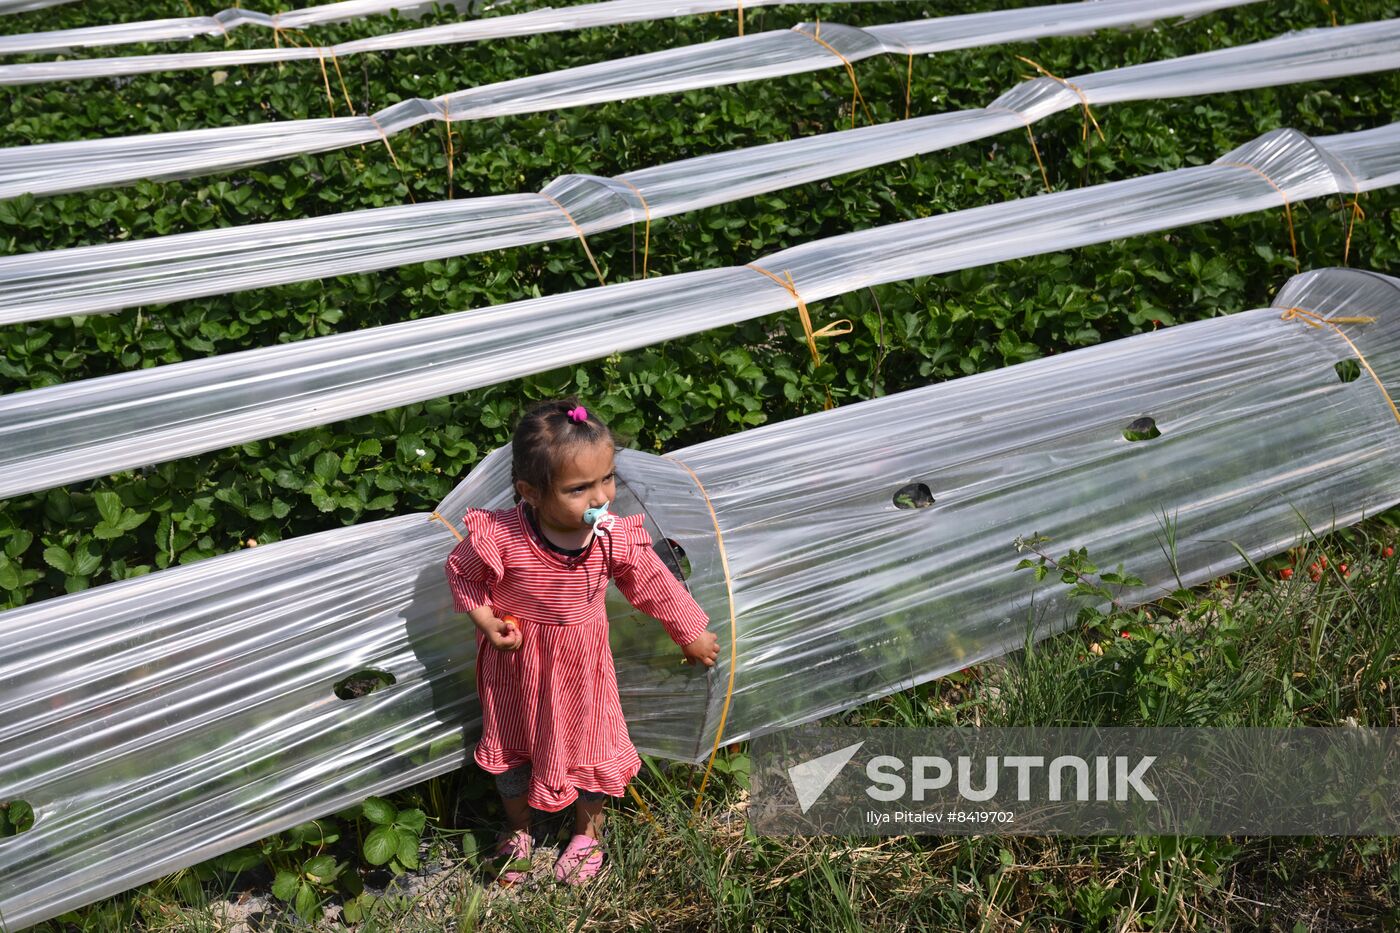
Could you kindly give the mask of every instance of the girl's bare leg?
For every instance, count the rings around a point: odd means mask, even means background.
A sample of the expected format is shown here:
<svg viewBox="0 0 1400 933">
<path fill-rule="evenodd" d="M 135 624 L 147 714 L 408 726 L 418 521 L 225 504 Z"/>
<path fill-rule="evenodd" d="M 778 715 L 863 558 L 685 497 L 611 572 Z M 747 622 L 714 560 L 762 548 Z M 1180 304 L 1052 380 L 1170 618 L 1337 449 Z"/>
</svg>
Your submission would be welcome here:
<svg viewBox="0 0 1400 933">
<path fill-rule="evenodd" d="M 512 798 L 501 797 L 506 816 L 508 833 L 520 830 L 528 830 L 530 826 L 530 814 L 527 794 Z"/>
<path fill-rule="evenodd" d="M 603 828 L 606 797 L 591 802 L 580 798 L 575 803 L 576 814 L 574 831 L 575 835 L 581 834 L 586 835 L 594 839 L 599 839 Z"/>
</svg>

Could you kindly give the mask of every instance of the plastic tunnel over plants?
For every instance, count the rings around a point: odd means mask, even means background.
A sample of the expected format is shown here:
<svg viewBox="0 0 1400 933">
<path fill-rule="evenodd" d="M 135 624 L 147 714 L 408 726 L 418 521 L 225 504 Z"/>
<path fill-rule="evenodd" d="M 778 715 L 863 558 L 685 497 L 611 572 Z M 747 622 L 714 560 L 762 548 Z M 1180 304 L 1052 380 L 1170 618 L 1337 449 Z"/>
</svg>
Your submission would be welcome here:
<svg viewBox="0 0 1400 933">
<path fill-rule="evenodd" d="M 1052 113 L 1081 106 L 1079 95 L 1050 78 L 1038 78 L 1015 88 L 985 108 L 936 115 L 701 156 L 609 177 L 571 174 L 556 179 L 538 195 L 519 194 L 406 205 L 0 258 L 0 324 L 95 312 L 314 279 L 493 249 L 576 237 L 575 220 L 585 235 L 690 211 L 950 147 L 1025 126 Z M 1194 95 L 1321 79 L 1400 68 L 1400 19 L 1330 29 L 1310 30 L 1233 48 L 1070 78 L 1089 103 Z"/>
<path fill-rule="evenodd" d="M 163 179 L 190 177 L 224 169 L 368 143 L 383 144 L 394 134 L 428 121 L 462 122 L 636 98 L 820 70 L 886 53 L 918 54 L 1084 32 L 1248 4 L 1258 0 L 1092 0 L 1084 2 L 858 28 L 831 23 L 814 24 L 682 47 L 485 85 L 430 99 L 410 98 L 369 116 L 277 121 L 239 126 L 32 145 L 0 149 L 0 197 L 82 190 L 146 178 Z M 19 83 L 16 70 L 31 66 L 0 66 L 0 84 Z"/>
<path fill-rule="evenodd" d="M 340 0 L 276 14 L 268 14 L 235 8 L 207 17 L 192 16 L 134 23 L 118 24 L 0 37 L 0 54 L 46 50 L 64 50 L 75 47 L 157 41 L 201 35 L 226 35 L 228 30 L 240 25 L 256 24 L 283 29 L 300 28 L 310 25 L 341 22 L 360 17 L 397 11 L 407 14 L 429 9 L 435 4 L 446 7 L 467 8 L 473 0 Z M 0 14 L 24 12 L 71 3 L 75 0 L 0 0 Z M 54 38 L 46 42 L 34 38 L 39 36 Z"/>
<path fill-rule="evenodd" d="M 409 16 L 432 9 L 434 5 L 464 10 L 473 5 L 473 0 L 345 0 L 272 14 L 234 7 L 209 16 L 192 16 L 0 36 L 0 54 L 15 54 L 45 51 L 66 51 L 73 48 L 159 42 L 203 36 L 224 37 L 240 26 L 258 26 L 274 30 L 300 29 L 315 25 L 336 23 L 396 11 Z M 102 77 L 124 72 L 100 71 L 92 67 L 93 60 L 80 60 L 69 63 L 83 73 L 66 74 L 62 77 Z M 178 57 L 155 55 L 131 57 L 143 61 Z M 212 58 L 240 53 L 216 52 L 207 54 Z M 284 61 L 307 56 L 289 55 Z M 141 70 L 173 70 L 168 67 L 161 69 L 146 68 Z"/>
<path fill-rule="evenodd" d="M 797 294 L 808 303 L 878 284 L 962 269 L 1270 208 L 1339 192 L 1359 192 L 1400 183 L 1400 123 L 1371 130 L 1312 138 L 1292 130 L 1274 130 L 1206 165 L 981 207 L 823 239 L 757 258 L 753 264 L 666 276 L 533 299 L 10 394 L 0 399 L 0 497 L 88 478 L 483 386 L 793 308 L 797 298 L 776 278 L 790 273 Z"/>
<path fill-rule="evenodd" d="M 1400 280 L 1344 269 L 1297 275 L 1269 308 L 1191 323 L 736 434 L 661 456 L 621 451 L 619 513 L 641 513 L 669 559 L 684 551 L 689 585 L 721 639 L 720 663 L 708 673 L 681 666 L 665 633 L 611 596 L 612 637 L 629 729 L 641 750 L 687 761 L 701 760 L 713 745 L 795 725 L 981 661 L 1064 627 L 1075 614 L 1063 587 L 1017 571 L 1016 537 L 1040 532 L 1058 549 L 1084 548 L 1146 581 L 1125 598 L 1141 602 L 1220 575 L 1291 545 L 1304 531 L 1348 524 L 1400 501 L 1394 473 L 1400 429 L 1385 396 L 1400 391 Z M 453 612 L 442 565 L 456 540 L 444 524 L 420 513 L 266 545 L 4 612 L 6 650 L 0 657 L 0 800 L 23 799 L 35 806 L 35 826 L 0 843 L 0 911 L 11 928 L 35 922 L 361 800 L 459 767 L 478 727 L 471 622 Z M 508 503 L 508 450 L 487 456 L 437 509 L 457 525 L 465 509 Z M 352 701 L 335 697 L 334 683 L 366 667 L 390 673 L 394 684 Z M 1333 366 L 1355 355 L 1340 328 L 1378 376 L 1344 383 Z M 1370 323 L 1309 327 L 1291 308 L 1326 317 L 1370 317 Z M 1124 429 L 1149 416 L 1160 432 L 1153 440 L 1128 441 Z M 930 491 L 914 509 L 895 494 L 916 483 Z M 732 670 L 732 705 L 720 730 Z M 1171 533 L 1175 563 L 1161 547 Z"/>
<path fill-rule="evenodd" d="M 25 12 L 75 2 L 75 0 L 0 0 L 0 15 Z"/>
<path fill-rule="evenodd" d="M 300 29 L 395 11 L 407 15 L 423 13 L 435 6 L 463 9 L 473 6 L 473 0 L 344 0 L 340 3 L 326 3 L 280 13 L 266 13 L 234 7 L 206 17 L 172 17 L 141 22 L 124 22 L 73 29 L 51 29 L 47 32 L 29 32 L 0 36 L 0 55 L 18 55 L 30 52 L 57 52 L 103 45 L 126 45 L 133 42 L 167 42 L 173 39 L 192 39 L 196 36 L 226 36 L 239 27 L 250 25 L 271 29 Z M 79 59 L 69 65 L 84 71 L 62 77 L 105 77 L 114 74 L 134 74 L 138 71 L 99 71 L 92 68 L 93 59 Z M 144 55 L 131 57 L 141 62 L 182 56 Z M 213 59 L 238 52 L 206 53 Z M 305 55 L 288 55 L 285 60 L 292 60 Z M 163 69 L 143 69 L 139 70 L 175 70 L 168 66 Z"/>
<path fill-rule="evenodd" d="M 596 3 L 577 4 L 398 32 L 329 46 L 287 46 L 250 50 L 165 54 L 41 63 L 39 80 L 62 80 L 236 65 L 348 56 L 358 52 L 420 47 L 623 24 L 739 9 L 737 0 L 604 0 Z M 43 32 L 0 37 L 0 54 L 161 41 L 223 35 L 240 26 L 258 26 L 274 30 L 297 29 L 395 10 L 403 12 L 432 8 L 432 2 L 394 0 L 352 0 L 270 15 L 236 8 L 211 15 Z M 751 0 L 742 4 L 745 9 L 790 3 L 794 0 Z M 471 0 L 436 0 L 440 5 L 464 8 L 475 5 Z M 876 0 L 825 0 L 829 3 L 880 2 Z"/>
</svg>

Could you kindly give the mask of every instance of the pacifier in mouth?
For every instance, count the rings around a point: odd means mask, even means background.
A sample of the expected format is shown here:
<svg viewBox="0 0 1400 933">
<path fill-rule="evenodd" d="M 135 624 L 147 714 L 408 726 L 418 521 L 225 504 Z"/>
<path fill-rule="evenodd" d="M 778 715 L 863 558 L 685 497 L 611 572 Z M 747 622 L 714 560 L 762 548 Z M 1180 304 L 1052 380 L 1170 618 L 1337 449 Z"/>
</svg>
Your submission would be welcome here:
<svg viewBox="0 0 1400 933">
<path fill-rule="evenodd" d="M 610 530 L 612 524 L 617 517 L 608 511 L 609 502 L 605 502 L 602 506 L 587 509 L 583 514 L 583 521 L 587 524 L 594 526 L 595 530 L 599 529 Z"/>
</svg>

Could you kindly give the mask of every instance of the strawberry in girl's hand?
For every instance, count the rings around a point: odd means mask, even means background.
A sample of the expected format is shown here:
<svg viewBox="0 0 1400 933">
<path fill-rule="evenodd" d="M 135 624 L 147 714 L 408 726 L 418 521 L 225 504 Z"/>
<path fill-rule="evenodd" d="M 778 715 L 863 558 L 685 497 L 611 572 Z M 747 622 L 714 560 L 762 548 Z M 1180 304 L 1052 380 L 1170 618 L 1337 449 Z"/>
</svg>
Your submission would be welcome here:
<svg viewBox="0 0 1400 933">
<path fill-rule="evenodd" d="M 506 614 L 487 626 L 483 630 L 493 647 L 502 651 L 515 651 L 522 645 L 523 638 L 519 620 L 511 614 Z"/>
</svg>

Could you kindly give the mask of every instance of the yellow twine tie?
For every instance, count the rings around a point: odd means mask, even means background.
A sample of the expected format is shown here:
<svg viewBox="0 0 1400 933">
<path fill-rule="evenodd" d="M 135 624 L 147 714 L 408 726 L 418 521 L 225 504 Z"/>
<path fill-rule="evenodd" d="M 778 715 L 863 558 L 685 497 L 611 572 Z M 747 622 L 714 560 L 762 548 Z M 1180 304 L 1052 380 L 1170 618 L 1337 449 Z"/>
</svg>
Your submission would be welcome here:
<svg viewBox="0 0 1400 933">
<path fill-rule="evenodd" d="M 724 576 L 730 619 L 730 666 L 725 695 L 713 745 L 693 807 L 692 817 L 698 815 L 717 753 L 722 743 L 723 733 L 731 703 L 738 660 L 737 655 L 737 623 L 734 602 L 732 578 L 723 537 L 712 502 L 700 479 L 690 467 L 673 456 L 667 455 L 666 459 L 678 464 L 690 474 L 706 504 L 713 522 L 721 566 Z"/>
<path fill-rule="evenodd" d="M 301 37 L 302 41 L 298 40 L 296 30 L 289 29 L 283 30 L 276 25 L 276 21 L 274 18 L 274 27 L 275 35 L 285 33 L 289 46 L 297 48 L 313 48 L 317 54 L 324 83 L 331 117 L 336 116 L 324 58 L 324 49 L 303 33 Z M 283 64 L 279 62 L 279 70 Z"/>
<path fill-rule="evenodd" d="M 638 197 L 643 207 L 645 216 L 644 239 L 644 253 L 641 278 L 647 278 L 649 251 L 649 234 L 651 221 L 649 205 L 639 189 L 631 183 L 619 177 L 613 179 L 628 186 Z"/>
<path fill-rule="evenodd" d="M 550 202 L 561 211 L 578 236 L 588 259 L 600 283 L 606 285 L 604 277 L 589 247 L 584 233 L 581 228 L 559 201 L 549 196 L 541 194 L 539 195 Z"/>
<path fill-rule="evenodd" d="M 457 529 L 453 524 L 441 516 L 438 512 L 435 511 L 430 514 L 430 518 L 440 522 L 445 525 L 452 534 L 456 537 L 459 542 L 464 540 L 464 536 Z"/>
<path fill-rule="evenodd" d="M 990 110 L 1001 110 L 1012 114 L 1019 118 L 1024 124 L 1032 150 L 1042 177 L 1043 183 L 1047 192 L 1052 191 L 1046 170 L 1033 133 L 1031 121 L 1025 114 L 1007 107 L 996 105 L 992 105 L 983 109 Z"/>
<path fill-rule="evenodd" d="M 323 81 L 328 103 L 328 108 L 332 119 L 336 116 L 331 88 L 329 83 L 328 74 L 325 62 L 324 53 L 322 49 L 318 46 L 317 51 L 320 68 L 323 77 Z"/>
<path fill-rule="evenodd" d="M 330 51 L 332 62 L 337 72 L 338 78 L 347 107 L 352 116 L 357 115 L 348 93 L 348 88 L 346 84 L 333 47 L 327 50 Z"/>
<path fill-rule="evenodd" d="M 1240 162 L 1218 162 L 1213 164 L 1247 169 L 1258 175 L 1278 192 L 1283 202 L 1284 213 L 1290 240 L 1290 246 L 1296 272 L 1300 272 L 1300 265 L 1293 222 L 1291 214 L 1291 206 L 1289 198 L 1282 188 L 1263 172 L 1254 166 Z"/>
<path fill-rule="evenodd" d="M 410 187 L 386 133 L 371 114 L 365 117 L 371 122 L 378 132 L 395 167 L 405 188 L 407 195 L 411 203 L 417 203 Z"/>
<path fill-rule="evenodd" d="M 448 186 L 448 199 L 454 199 L 454 181 L 455 173 L 454 169 L 455 151 L 452 138 L 452 122 L 450 116 L 450 108 L 445 100 L 441 104 L 443 112 L 445 129 L 445 145 L 447 160 Z"/>
<path fill-rule="evenodd" d="M 853 94 L 851 108 L 851 128 L 855 128 L 856 118 L 856 107 L 857 101 L 865 112 L 868 122 L 874 124 L 874 119 L 861 93 L 853 66 L 849 60 L 831 45 L 819 37 L 820 22 L 816 23 L 816 35 L 798 30 L 799 34 L 803 35 L 822 46 L 838 58 L 845 67 L 853 88 Z"/>
<path fill-rule="evenodd" d="M 1365 221 L 1365 213 L 1359 204 L 1359 193 L 1354 193 L 1351 203 L 1351 208 L 1344 248 L 1343 266 L 1348 266 L 1349 250 L 1354 228 L 1357 220 Z"/>
<path fill-rule="evenodd" d="M 912 51 L 908 53 L 908 63 L 906 77 L 905 111 L 904 118 L 906 120 L 910 119 L 911 107 L 912 77 L 913 54 Z"/>
<path fill-rule="evenodd" d="M 755 264 L 747 264 L 747 267 L 764 275 L 785 289 L 793 298 L 796 304 L 814 365 L 820 366 L 821 358 L 816 342 L 817 337 L 839 336 L 851 333 L 853 329 L 850 320 L 842 319 L 831 323 L 818 330 L 814 330 L 808 309 L 805 301 L 797 290 L 789 271 L 784 270 L 784 279 Z M 835 406 L 828 388 L 824 387 L 825 399 L 825 409 L 829 410 Z"/>
<path fill-rule="evenodd" d="M 1374 323 L 1377 318 L 1368 316 L 1334 317 L 1325 318 L 1318 314 L 1299 307 L 1290 307 L 1281 314 L 1281 320 L 1297 320 L 1311 327 L 1318 328 L 1329 327 L 1346 342 L 1362 366 L 1375 382 L 1397 422 L 1400 423 L 1400 411 L 1386 389 L 1383 382 L 1356 345 L 1338 325 L 1343 323 L 1352 324 L 1365 324 Z"/>
<path fill-rule="evenodd" d="M 1093 114 L 1086 95 L 1079 86 L 1052 73 L 1036 62 L 1026 57 L 1017 54 L 1016 58 L 1030 65 L 1039 71 L 1042 75 L 1060 83 L 1074 92 L 1080 99 L 1085 121 L 1082 128 L 1082 140 L 1087 141 L 1089 124 L 1092 124 L 1102 142 L 1106 140 L 1104 134 Z"/>
<path fill-rule="evenodd" d="M 1344 247 L 1343 266 L 1348 265 L 1350 244 L 1357 219 L 1365 220 L 1365 213 L 1359 205 L 1360 185 L 1356 178 L 1343 161 L 1337 160 L 1339 164 L 1347 174 L 1351 181 L 1353 188 L 1353 197 L 1351 203 L 1351 210 Z"/>
</svg>

